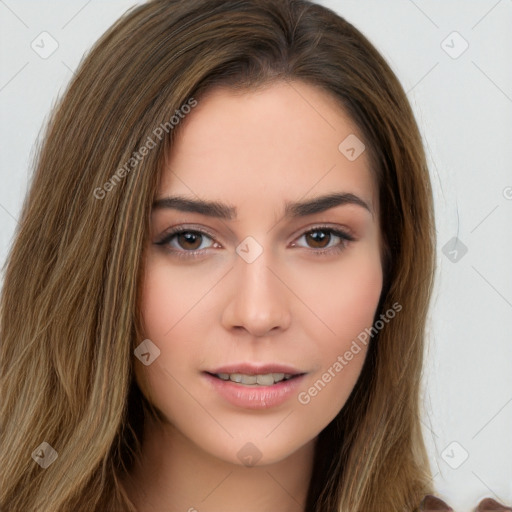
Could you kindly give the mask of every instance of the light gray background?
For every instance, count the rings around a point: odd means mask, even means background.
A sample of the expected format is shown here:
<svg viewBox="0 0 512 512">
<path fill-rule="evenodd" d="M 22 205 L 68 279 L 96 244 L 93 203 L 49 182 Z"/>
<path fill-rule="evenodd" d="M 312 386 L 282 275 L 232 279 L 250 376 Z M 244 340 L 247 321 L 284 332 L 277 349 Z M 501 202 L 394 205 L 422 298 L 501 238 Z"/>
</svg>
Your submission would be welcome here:
<svg viewBox="0 0 512 512">
<path fill-rule="evenodd" d="M 511 240 L 512 210 L 512 0 L 449 1 L 417 0 L 336 0 L 319 2 L 333 9 L 353 23 L 375 44 L 397 73 L 412 104 L 425 140 L 435 195 L 438 239 L 438 280 L 431 313 L 428 362 L 424 378 L 425 390 L 423 421 L 436 488 L 456 511 L 470 511 L 484 495 L 512 504 L 512 244 Z M 0 133 L 1 155 L 0 182 L 0 262 L 4 261 L 17 224 L 17 219 L 27 187 L 40 131 L 57 97 L 62 93 L 85 52 L 120 15 L 137 2 L 130 0 L 48 1 L 0 0 L 1 65 L 0 70 Z M 32 42 L 49 50 L 51 39 L 40 40 L 45 30 L 58 42 L 57 51 L 43 59 L 30 47 Z M 460 245 L 442 249 L 455 235 L 468 250 L 465 254 Z"/>
</svg>

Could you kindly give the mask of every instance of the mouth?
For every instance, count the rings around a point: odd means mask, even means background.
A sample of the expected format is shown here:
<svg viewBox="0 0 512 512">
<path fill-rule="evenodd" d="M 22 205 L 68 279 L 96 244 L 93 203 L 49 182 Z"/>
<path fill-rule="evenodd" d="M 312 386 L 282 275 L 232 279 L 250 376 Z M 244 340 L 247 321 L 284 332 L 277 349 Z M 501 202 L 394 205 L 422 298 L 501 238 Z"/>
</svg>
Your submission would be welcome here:
<svg viewBox="0 0 512 512">
<path fill-rule="evenodd" d="M 306 372 L 302 372 L 292 366 L 281 364 L 264 364 L 242 363 L 226 365 L 205 372 L 213 377 L 224 381 L 228 381 L 247 386 L 270 386 L 302 376 Z"/>
<path fill-rule="evenodd" d="M 303 384 L 306 373 L 291 366 L 274 364 L 260 365 L 242 363 L 233 365 L 225 366 L 202 372 L 210 390 L 235 407 L 243 409 L 269 409 L 287 403 L 297 394 L 299 387 Z"/>
</svg>

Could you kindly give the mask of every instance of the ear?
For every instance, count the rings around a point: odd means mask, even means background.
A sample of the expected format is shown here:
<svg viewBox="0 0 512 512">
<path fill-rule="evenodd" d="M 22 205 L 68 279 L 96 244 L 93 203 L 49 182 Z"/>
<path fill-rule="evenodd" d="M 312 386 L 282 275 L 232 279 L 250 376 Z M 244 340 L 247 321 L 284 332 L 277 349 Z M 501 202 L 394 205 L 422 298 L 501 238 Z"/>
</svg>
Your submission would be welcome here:
<svg viewBox="0 0 512 512">
<path fill-rule="evenodd" d="M 491 498 L 484 498 L 479 504 L 475 512 L 512 512 L 512 507 L 508 507 L 499 503 Z"/>
<path fill-rule="evenodd" d="M 419 510 L 422 512 L 429 512 L 438 511 L 449 512 L 453 512 L 453 509 L 438 497 L 431 495 L 426 495 L 420 504 Z"/>
</svg>

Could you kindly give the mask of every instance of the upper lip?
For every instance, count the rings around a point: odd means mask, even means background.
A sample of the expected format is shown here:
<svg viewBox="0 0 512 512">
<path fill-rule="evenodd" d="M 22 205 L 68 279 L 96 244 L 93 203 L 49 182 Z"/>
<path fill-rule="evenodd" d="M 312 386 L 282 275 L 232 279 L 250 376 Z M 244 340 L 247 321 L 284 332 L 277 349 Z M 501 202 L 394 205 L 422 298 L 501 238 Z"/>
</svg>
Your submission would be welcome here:
<svg viewBox="0 0 512 512">
<path fill-rule="evenodd" d="M 288 365 L 272 363 L 268 364 L 240 363 L 236 364 L 231 364 L 218 367 L 212 370 L 207 370 L 207 373 L 216 374 L 222 374 L 220 373 L 229 374 L 238 373 L 248 375 L 262 375 L 274 373 L 282 373 L 286 374 L 297 375 L 305 373 L 292 366 Z"/>
</svg>

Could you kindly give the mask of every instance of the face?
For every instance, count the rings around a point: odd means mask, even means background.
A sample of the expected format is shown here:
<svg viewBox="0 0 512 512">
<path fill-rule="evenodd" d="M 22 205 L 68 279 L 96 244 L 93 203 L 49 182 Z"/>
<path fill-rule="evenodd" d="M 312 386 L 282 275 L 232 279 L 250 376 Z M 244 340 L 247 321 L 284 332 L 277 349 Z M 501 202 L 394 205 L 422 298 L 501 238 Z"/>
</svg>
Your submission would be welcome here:
<svg viewBox="0 0 512 512">
<path fill-rule="evenodd" d="M 181 124 L 168 167 L 164 169 L 152 214 L 141 305 L 146 337 L 161 353 L 147 366 L 136 361 L 136 380 L 149 401 L 159 410 L 174 431 L 208 455 L 237 464 L 278 462 L 312 442 L 343 407 L 359 376 L 367 350 L 360 334 L 372 325 L 382 287 L 377 191 L 366 150 L 360 153 L 360 131 L 329 94 L 313 85 L 276 83 L 256 91 L 237 93 L 221 87 L 209 92 Z"/>
</svg>

